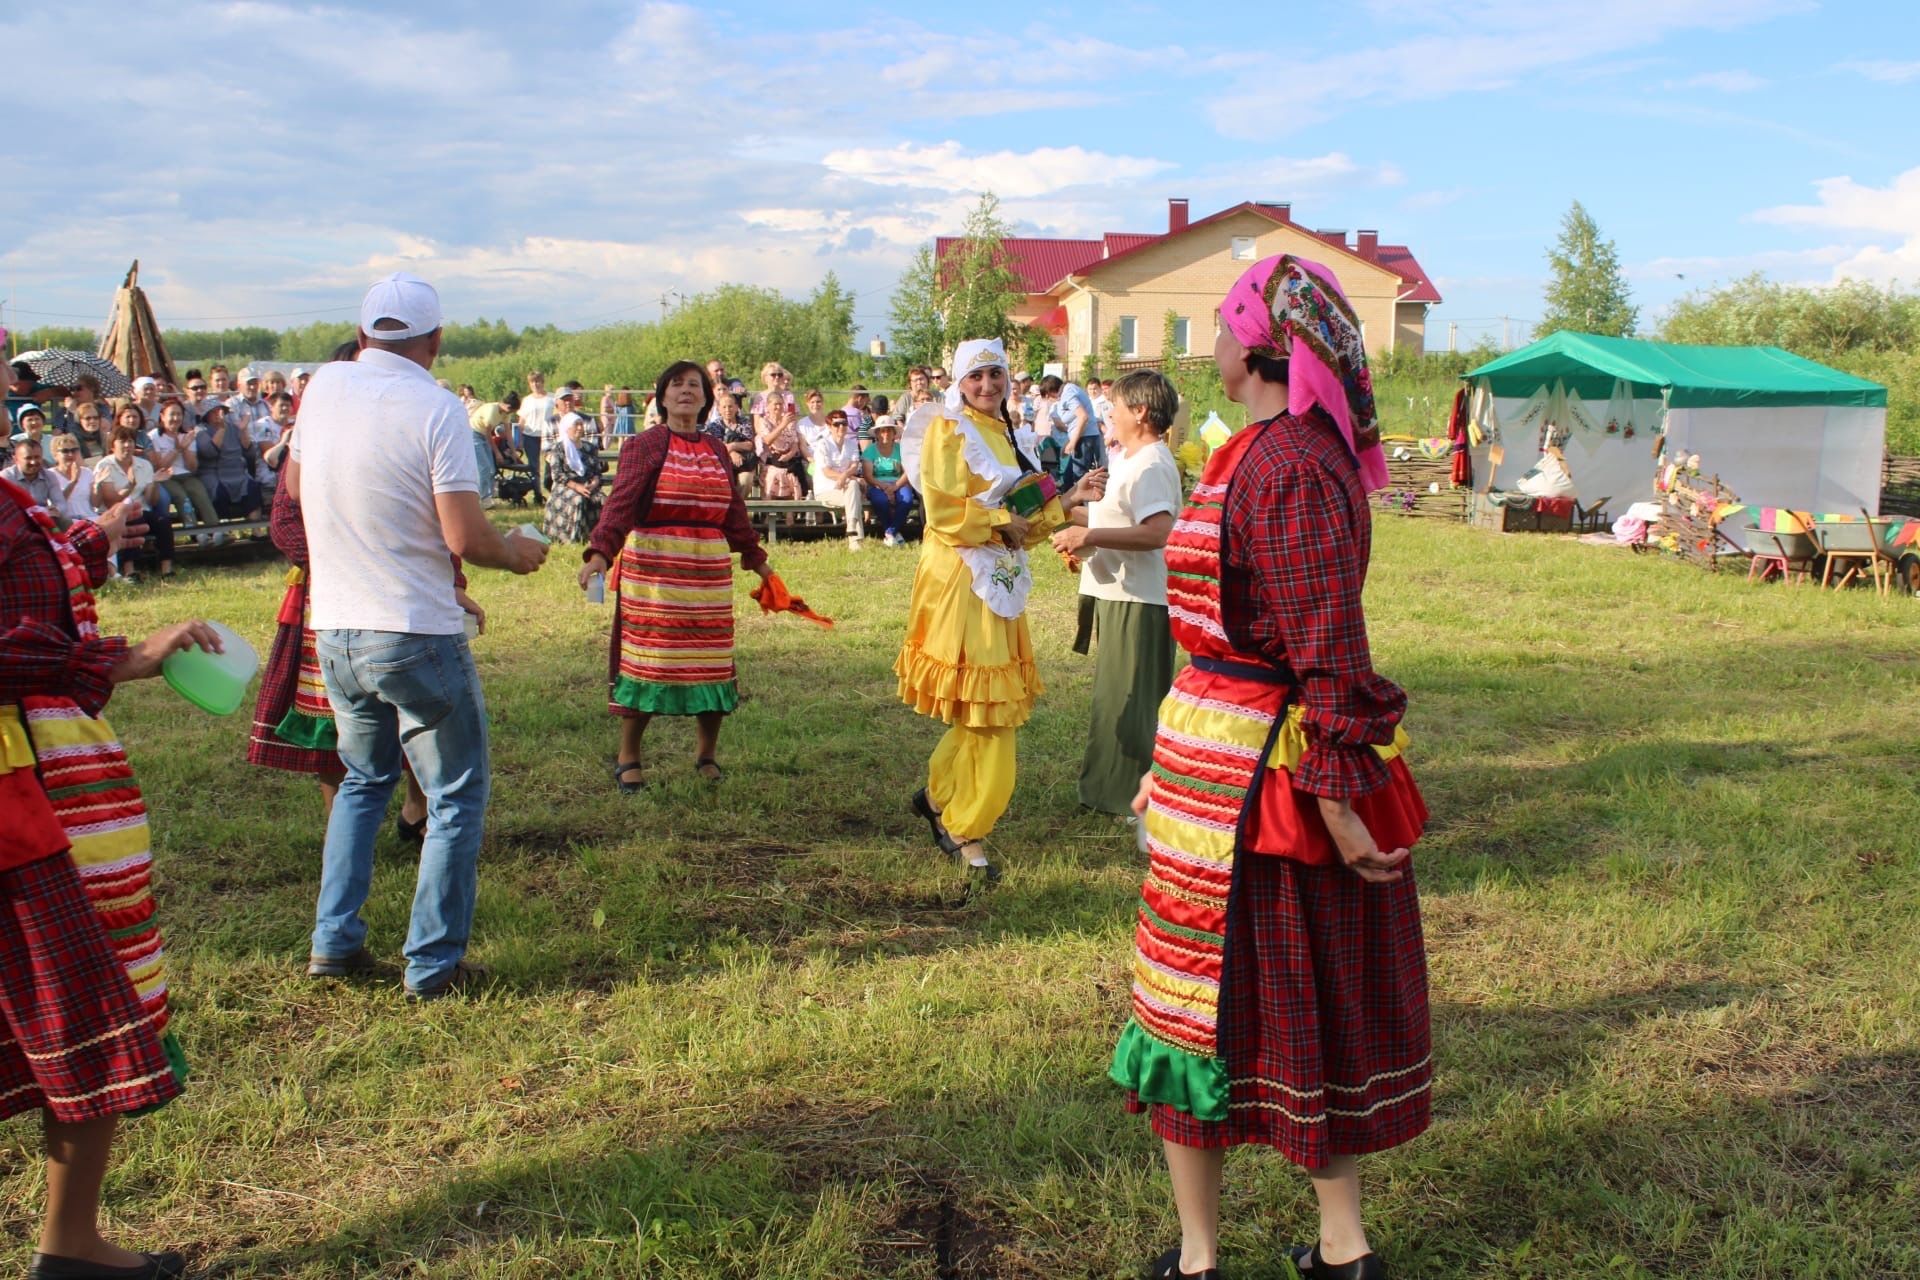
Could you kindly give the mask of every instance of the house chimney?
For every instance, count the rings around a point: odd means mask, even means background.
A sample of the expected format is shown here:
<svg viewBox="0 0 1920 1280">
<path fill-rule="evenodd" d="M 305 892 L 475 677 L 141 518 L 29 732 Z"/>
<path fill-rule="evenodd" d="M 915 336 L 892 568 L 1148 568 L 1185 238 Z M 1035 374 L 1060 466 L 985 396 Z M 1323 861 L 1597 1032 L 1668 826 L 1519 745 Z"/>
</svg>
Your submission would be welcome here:
<svg viewBox="0 0 1920 1280">
<path fill-rule="evenodd" d="M 1356 252 L 1362 257 L 1370 261 L 1378 261 L 1378 232 L 1374 230 L 1358 230 L 1356 234 Z"/>
<path fill-rule="evenodd" d="M 1273 203 L 1268 206 L 1275 210 L 1280 218 L 1284 220 L 1291 221 L 1290 215 L 1291 203 Z"/>
<path fill-rule="evenodd" d="M 1189 200 L 1185 198 L 1169 198 L 1168 233 L 1173 234 L 1183 231 L 1189 226 Z"/>
<path fill-rule="evenodd" d="M 1346 233 L 1344 229 L 1319 229 L 1314 233 L 1320 238 L 1332 245 L 1343 248 L 1347 247 Z"/>
</svg>

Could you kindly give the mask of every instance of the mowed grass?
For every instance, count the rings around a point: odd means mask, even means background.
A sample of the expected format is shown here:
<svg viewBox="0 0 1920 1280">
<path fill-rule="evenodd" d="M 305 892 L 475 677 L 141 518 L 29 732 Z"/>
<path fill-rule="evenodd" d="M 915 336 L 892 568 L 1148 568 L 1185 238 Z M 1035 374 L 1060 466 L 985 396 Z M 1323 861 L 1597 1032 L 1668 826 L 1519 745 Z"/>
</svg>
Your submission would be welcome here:
<svg viewBox="0 0 1920 1280">
<path fill-rule="evenodd" d="M 1126 1000 L 1132 909 L 1142 866 L 1123 827 L 1075 804 L 1091 664 L 1071 654 L 1072 581 L 1047 558 L 1031 615 L 1049 691 L 1020 741 L 1020 790 L 996 841 L 1008 881 L 984 901 L 956 909 L 957 880 L 904 807 L 939 730 L 895 702 L 891 679 L 914 553 L 781 545 L 774 562 L 838 629 L 760 617 L 739 587 L 743 707 L 727 726 L 721 787 L 694 779 L 689 725 L 656 725 L 648 795 L 620 798 L 605 771 L 614 731 L 601 703 L 606 620 L 557 564 L 532 580 L 475 574 L 493 629 L 476 647 L 492 715 L 495 778 L 474 951 L 499 977 L 483 997 L 413 1009 L 397 983 L 315 984 L 301 976 L 322 835 L 314 785 L 243 764 L 245 715 L 219 721 L 189 709 L 158 682 L 121 690 L 110 709 L 148 789 L 177 1023 L 197 1071 L 187 1097 L 127 1127 L 106 1197 L 115 1230 L 132 1243 L 186 1247 L 209 1274 L 228 1276 L 1099 1277 L 1131 1275 L 1178 1236 L 1156 1143 L 1103 1077 Z M 1920 602 L 1769 587 L 1605 549 L 1391 518 L 1380 521 L 1369 599 L 1376 664 L 1409 689 L 1415 766 L 1436 816 L 1418 856 L 1432 968 L 1436 1124 L 1416 1143 L 1364 1163 L 1372 1238 L 1401 1277 L 1887 1277 L 1920 1275 Z M 283 566 L 234 556 L 169 583 L 106 594 L 108 625 L 134 633 L 193 613 L 226 619 L 266 650 Z M 1228 1161 L 1226 1265 L 1235 1278 L 1289 1277 L 1278 1247 L 1315 1229 L 1307 1181 L 1269 1152 L 1241 1151 Z M 4 1265 L 23 1265 L 42 1192 L 35 1125 L 0 1130 Z M 385 834 L 368 918 L 377 950 L 398 952 L 414 877 L 406 851 Z"/>
</svg>

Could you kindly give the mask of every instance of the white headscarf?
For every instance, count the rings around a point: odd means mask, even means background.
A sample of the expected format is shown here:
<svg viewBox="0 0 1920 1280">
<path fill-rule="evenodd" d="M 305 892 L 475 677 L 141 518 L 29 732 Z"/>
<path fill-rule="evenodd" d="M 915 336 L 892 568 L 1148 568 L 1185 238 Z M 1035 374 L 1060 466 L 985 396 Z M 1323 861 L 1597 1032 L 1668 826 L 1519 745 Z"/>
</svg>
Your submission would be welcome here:
<svg viewBox="0 0 1920 1280">
<path fill-rule="evenodd" d="M 1008 365 L 1004 344 L 1001 339 L 977 340 L 961 342 L 955 351 L 953 376 L 945 396 L 945 406 L 950 415 L 959 416 L 965 403 L 960 387 L 963 378 L 978 368 L 997 367 L 1005 371 Z"/>
</svg>

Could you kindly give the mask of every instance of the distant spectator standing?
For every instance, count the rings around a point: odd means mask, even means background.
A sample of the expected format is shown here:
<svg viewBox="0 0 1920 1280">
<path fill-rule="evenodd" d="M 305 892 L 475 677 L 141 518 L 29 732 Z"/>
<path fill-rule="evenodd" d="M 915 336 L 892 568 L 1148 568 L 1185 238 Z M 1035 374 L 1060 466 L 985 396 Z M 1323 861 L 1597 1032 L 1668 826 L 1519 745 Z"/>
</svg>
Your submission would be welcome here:
<svg viewBox="0 0 1920 1280">
<path fill-rule="evenodd" d="M 554 397 L 547 393 L 545 374 L 537 369 L 527 373 L 528 392 L 522 399 L 518 415 L 519 432 L 515 443 L 532 469 L 535 497 L 543 500 L 541 481 L 541 451 L 552 430 L 555 414 Z"/>
<path fill-rule="evenodd" d="M 228 399 L 229 420 L 246 430 L 256 444 L 260 443 L 256 428 L 258 422 L 268 416 L 268 407 L 262 396 L 260 375 L 250 367 L 240 372 L 238 392 Z"/>
<path fill-rule="evenodd" d="M 1049 374 L 1039 382 L 1038 426 L 1046 428 L 1059 452 L 1055 478 L 1063 489 L 1072 487 L 1081 477 L 1105 463 L 1104 443 L 1091 398 L 1082 387 Z"/>
<path fill-rule="evenodd" d="M 359 359 L 323 365 L 308 388 L 287 479 L 291 498 L 302 502 L 312 574 L 311 621 L 336 726 L 338 751 L 347 770 L 329 819 L 308 973 L 316 978 L 360 975 L 375 967 L 359 912 L 369 892 L 374 844 L 405 757 L 428 798 L 428 820 L 405 955 L 407 993 L 418 1000 L 459 991 L 485 972 L 464 962 L 477 893 L 477 860 L 491 779 L 485 702 L 464 631 L 467 613 L 484 625 L 484 612 L 457 594 L 451 552 L 473 564 L 531 574 L 546 559 L 545 545 L 515 536 L 502 537 L 480 508 L 471 426 L 456 397 L 437 388 L 430 374 L 443 334 L 437 293 L 423 280 L 397 273 L 372 285 L 361 305 Z"/>
<path fill-rule="evenodd" d="M 870 405 L 867 387 L 855 383 L 842 410 L 846 415 L 849 427 L 860 440 L 863 446 L 871 441 L 873 414 Z"/>
</svg>

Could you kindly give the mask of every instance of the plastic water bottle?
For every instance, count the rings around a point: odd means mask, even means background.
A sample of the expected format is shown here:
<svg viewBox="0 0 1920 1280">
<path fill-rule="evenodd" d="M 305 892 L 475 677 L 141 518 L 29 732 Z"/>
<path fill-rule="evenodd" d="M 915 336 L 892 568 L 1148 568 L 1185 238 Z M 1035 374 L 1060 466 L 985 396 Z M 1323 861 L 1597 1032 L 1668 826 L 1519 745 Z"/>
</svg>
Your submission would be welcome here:
<svg viewBox="0 0 1920 1280">
<path fill-rule="evenodd" d="M 595 573 L 589 578 L 586 590 L 586 598 L 589 603 L 597 605 L 605 603 L 605 573 Z"/>
</svg>

